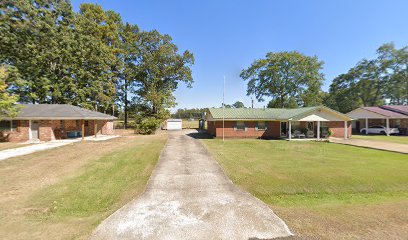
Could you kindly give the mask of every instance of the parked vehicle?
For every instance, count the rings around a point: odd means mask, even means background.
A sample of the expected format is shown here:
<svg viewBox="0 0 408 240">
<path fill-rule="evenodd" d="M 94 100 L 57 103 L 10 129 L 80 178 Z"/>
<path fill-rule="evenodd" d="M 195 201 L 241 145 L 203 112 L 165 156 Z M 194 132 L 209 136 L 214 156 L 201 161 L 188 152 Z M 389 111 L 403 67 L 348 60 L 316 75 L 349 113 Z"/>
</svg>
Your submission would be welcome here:
<svg viewBox="0 0 408 240">
<path fill-rule="evenodd" d="M 365 133 L 372 134 L 384 134 L 384 136 L 387 132 L 387 131 L 386 127 L 379 125 L 375 126 L 370 126 L 367 131 L 367 128 L 363 128 L 359 131 L 363 134 L 367 134 Z M 398 134 L 400 133 L 398 128 L 389 128 L 389 134 Z"/>
</svg>

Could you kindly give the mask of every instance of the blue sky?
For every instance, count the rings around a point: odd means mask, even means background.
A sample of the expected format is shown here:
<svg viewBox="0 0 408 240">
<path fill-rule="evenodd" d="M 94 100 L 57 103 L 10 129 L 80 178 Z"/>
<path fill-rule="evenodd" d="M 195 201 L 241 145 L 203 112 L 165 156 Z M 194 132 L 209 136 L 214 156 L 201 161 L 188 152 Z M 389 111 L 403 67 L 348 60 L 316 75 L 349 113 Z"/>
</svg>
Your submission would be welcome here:
<svg viewBox="0 0 408 240">
<path fill-rule="evenodd" d="M 220 106 L 222 101 L 223 75 L 227 76 L 225 102 L 232 103 L 239 100 L 250 106 L 251 97 L 246 96 L 246 83 L 239 76 L 242 69 L 246 68 L 256 59 L 264 57 L 267 52 L 289 51 L 296 50 L 308 55 L 316 55 L 325 62 L 323 71 L 326 80 L 323 89 L 327 90 L 333 78 L 351 68 L 361 59 L 374 57 L 376 49 L 383 43 L 394 42 L 398 48 L 408 44 L 408 1 L 345 1 L 292 1 L 254 0 L 240 1 L 236 0 L 188 1 L 159 1 L 155 0 L 143 1 L 127 0 L 113 1 L 91 0 L 87 1 L 75 0 L 71 2 L 77 12 L 81 3 L 88 2 L 100 4 L 105 10 L 113 10 L 121 14 L 123 21 L 138 25 L 143 30 L 150 30 L 154 29 L 172 36 L 174 42 L 181 51 L 190 50 L 195 55 L 195 64 L 192 69 L 195 82 L 191 90 L 182 85 L 175 93 L 178 104 L 177 108 L 207 107 Z M 255 102 L 255 107 L 263 107 L 268 102 Z"/>
</svg>

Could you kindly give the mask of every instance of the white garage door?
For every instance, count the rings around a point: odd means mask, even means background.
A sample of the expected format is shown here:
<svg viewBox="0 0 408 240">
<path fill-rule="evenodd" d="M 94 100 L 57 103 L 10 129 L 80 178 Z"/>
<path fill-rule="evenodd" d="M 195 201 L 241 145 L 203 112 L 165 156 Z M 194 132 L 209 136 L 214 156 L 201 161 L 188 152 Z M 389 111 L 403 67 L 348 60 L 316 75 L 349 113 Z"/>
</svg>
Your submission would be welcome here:
<svg viewBox="0 0 408 240">
<path fill-rule="evenodd" d="M 167 130 L 181 130 L 182 128 L 182 121 L 168 121 L 167 124 Z"/>
</svg>

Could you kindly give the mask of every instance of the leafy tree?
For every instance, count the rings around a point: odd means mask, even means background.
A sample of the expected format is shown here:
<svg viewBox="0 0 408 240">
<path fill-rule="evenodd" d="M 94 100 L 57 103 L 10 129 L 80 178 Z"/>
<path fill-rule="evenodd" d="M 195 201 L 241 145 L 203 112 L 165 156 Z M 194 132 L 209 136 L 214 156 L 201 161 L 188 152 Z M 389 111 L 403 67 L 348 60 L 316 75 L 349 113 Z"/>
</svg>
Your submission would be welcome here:
<svg viewBox="0 0 408 240">
<path fill-rule="evenodd" d="M 254 94 L 258 101 L 264 101 L 264 97 L 271 97 L 274 101 L 274 105 L 282 108 L 290 106 L 288 100 L 296 99 L 297 104 L 301 106 L 318 105 L 321 101 L 319 92 L 323 81 L 323 74 L 320 72 L 322 68 L 323 62 L 319 61 L 316 56 L 310 57 L 294 51 L 290 52 L 267 53 L 266 58 L 254 61 L 250 67 L 242 71 L 240 75 L 244 80 L 248 80 L 248 84 L 247 95 Z"/>
<path fill-rule="evenodd" d="M 391 104 L 408 104 L 408 74 L 407 70 L 408 62 L 408 48 L 395 49 L 394 44 L 384 44 L 378 48 L 377 52 L 378 56 L 374 59 L 370 60 L 364 59 L 346 73 L 340 75 L 333 80 L 329 90 L 329 96 L 326 98 L 325 105 L 342 112 L 348 112 L 361 106 L 377 106 L 385 104 L 387 101 Z"/>
<path fill-rule="evenodd" d="M 73 19 L 73 14 L 70 4 L 65 1 L 26 1 L 22 0 L 10 1 L 0 1 L 0 63 L 11 65 L 17 68 L 21 77 L 20 81 L 12 83 L 10 87 L 13 91 L 20 96 L 20 100 L 24 102 L 52 102 L 61 95 L 60 88 L 62 84 L 57 84 L 69 67 L 66 64 L 72 59 L 67 58 L 65 45 L 70 45 L 70 41 L 67 37 L 70 33 L 69 29 Z"/>
<path fill-rule="evenodd" d="M 236 101 L 233 105 L 232 103 L 232 107 L 237 108 L 245 108 L 245 107 L 244 103 L 240 101 Z"/>
<path fill-rule="evenodd" d="M 299 106 L 297 101 L 296 98 L 292 97 L 291 97 L 287 99 L 284 99 L 284 107 L 287 108 L 298 108 Z M 269 108 L 281 108 L 281 100 L 279 99 L 273 99 L 271 100 L 270 100 L 267 106 Z"/>
<path fill-rule="evenodd" d="M 124 24 L 120 31 L 121 47 L 121 51 L 119 56 L 122 60 L 123 63 L 122 68 L 120 71 L 119 77 L 117 85 L 118 95 L 118 99 L 124 110 L 124 123 L 126 127 L 128 125 L 129 97 L 128 98 L 129 93 L 134 87 L 136 79 L 137 67 L 140 62 L 141 55 L 140 36 L 140 31 L 137 25 L 132 25 L 128 23 Z"/>
<path fill-rule="evenodd" d="M 8 74 L 7 70 L 5 66 L 0 66 L 0 120 L 2 116 L 3 117 L 7 116 L 11 116 L 11 117 L 16 115 L 19 109 L 16 107 L 15 103 L 17 102 L 18 98 L 17 96 L 13 96 L 9 94 L 6 90 L 7 88 L 6 79 L 8 78 Z"/>
<path fill-rule="evenodd" d="M 170 116 L 173 118 L 179 118 L 183 119 L 192 118 L 201 118 L 206 110 L 206 108 L 195 108 L 189 109 L 185 108 L 183 109 L 177 109 L 177 111 Z"/>
<path fill-rule="evenodd" d="M 385 92 L 385 97 L 390 100 L 390 104 L 403 105 L 408 105 L 408 45 L 400 49 L 395 49 L 394 43 L 383 44 L 377 51 L 378 55 L 378 60 L 383 71 L 383 75 L 386 83 Z"/>
<path fill-rule="evenodd" d="M 158 31 L 141 32 L 141 58 L 140 62 L 137 66 L 135 88 L 133 91 L 135 95 L 134 101 L 144 104 L 149 106 L 151 115 L 162 119 L 168 113 L 164 108 L 170 108 L 176 105 L 173 93 L 178 87 L 180 82 L 184 82 L 190 88 L 193 81 L 190 67 L 194 62 L 194 57 L 188 50 L 179 55 L 177 46 L 172 41 L 170 35 L 161 35 Z"/>
</svg>

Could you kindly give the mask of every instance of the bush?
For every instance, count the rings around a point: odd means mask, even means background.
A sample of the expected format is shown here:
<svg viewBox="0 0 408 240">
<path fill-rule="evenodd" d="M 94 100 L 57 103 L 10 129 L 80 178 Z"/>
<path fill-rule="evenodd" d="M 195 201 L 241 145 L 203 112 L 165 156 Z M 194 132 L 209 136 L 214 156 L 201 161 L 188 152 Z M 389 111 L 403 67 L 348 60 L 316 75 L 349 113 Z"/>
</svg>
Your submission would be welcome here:
<svg viewBox="0 0 408 240">
<path fill-rule="evenodd" d="M 145 134 L 148 135 L 152 134 L 159 128 L 162 121 L 153 117 L 149 117 L 144 119 L 138 124 L 135 123 L 133 124 L 136 129 L 137 133 L 141 134 Z"/>
</svg>

